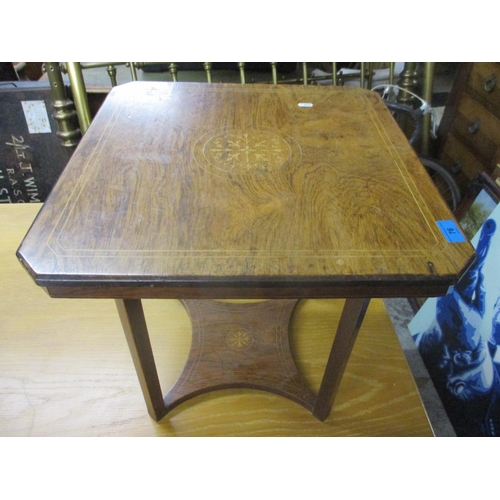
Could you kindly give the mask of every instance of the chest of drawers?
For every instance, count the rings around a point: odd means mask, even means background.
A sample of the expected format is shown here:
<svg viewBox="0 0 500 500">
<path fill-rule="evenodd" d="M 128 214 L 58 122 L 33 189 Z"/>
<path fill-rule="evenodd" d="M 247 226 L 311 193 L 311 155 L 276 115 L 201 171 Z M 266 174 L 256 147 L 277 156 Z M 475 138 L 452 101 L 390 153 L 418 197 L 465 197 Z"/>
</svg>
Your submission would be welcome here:
<svg viewBox="0 0 500 500">
<path fill-rule="evenodd" d="M 467 191 L 473 179 L 483 172 L 492 173 L 500 162 L 500 63 L 489 62 L 485 63 L 462 63 L 460 67 L 447 105 L 440 125 L 439 134 L 440 144 L 439 159 L 452 174 L 463 192 Z"/>
</svg>

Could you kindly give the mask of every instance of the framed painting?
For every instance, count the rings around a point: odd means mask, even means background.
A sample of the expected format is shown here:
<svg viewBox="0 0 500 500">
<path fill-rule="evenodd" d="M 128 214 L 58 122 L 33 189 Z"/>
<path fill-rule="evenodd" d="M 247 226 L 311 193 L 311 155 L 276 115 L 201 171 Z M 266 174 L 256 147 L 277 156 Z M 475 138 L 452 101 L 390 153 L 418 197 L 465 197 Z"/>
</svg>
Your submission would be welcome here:
<svg viewBox="0 0 500 500">
<path fill-rule="evenodd" d="M 500 258 L 500 205 L 491 203 L 481 188 L 469 206 L 469 211 L 475 204 L 485 210 L 477 216 L 483 220 L 471 241 L 479 257 L 456 285 L 451 287 L 445 296 L 426 300 L 413 318 L 408 327 L 455 430 L 458 436 L 500 436 Z M 479 222 L 474 219 L 469 230 L 473 230 Z M 486 215 L 492 205 L 494 209 Z"/>
<path fill-rule="evenodd" d="M 459 206 L 455 215 L 467 237 L 471 240 L 475 235 L 489 215 L 492 213 L 496 206 L 500 201 L 500 187 L 487 173 L 483 172 L 477 177 L 473 181 L 469 190 Z"/>
</svg>

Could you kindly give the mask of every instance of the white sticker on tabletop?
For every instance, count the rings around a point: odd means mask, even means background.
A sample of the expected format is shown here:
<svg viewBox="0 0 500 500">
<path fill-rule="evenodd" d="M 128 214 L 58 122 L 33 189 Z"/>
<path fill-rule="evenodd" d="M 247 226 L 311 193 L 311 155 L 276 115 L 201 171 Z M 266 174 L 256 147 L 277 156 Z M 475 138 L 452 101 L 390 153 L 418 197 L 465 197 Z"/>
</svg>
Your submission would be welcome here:
<svg viewBox="0 0 500 500">
<path fill-rule="evenodd" d="M 33 100 L 31 101 L 21 101 L 21 102 L 28 127 L 30 134 L 51 133 L 51 128 L 44 100 Z"/>
</svg>

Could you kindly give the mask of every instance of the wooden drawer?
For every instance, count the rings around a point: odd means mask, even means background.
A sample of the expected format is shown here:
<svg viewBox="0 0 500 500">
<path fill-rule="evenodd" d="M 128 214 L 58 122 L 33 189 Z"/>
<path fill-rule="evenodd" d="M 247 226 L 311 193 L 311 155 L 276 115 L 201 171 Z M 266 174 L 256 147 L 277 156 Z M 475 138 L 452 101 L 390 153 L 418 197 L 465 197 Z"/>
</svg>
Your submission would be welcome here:
<svg viewBox="0 0 500 500">
<path fill-rule="evenodd" d="M 473 94 L 476 99 L 492 113 L 500 118 L 500 63 L 475 63 L 472 67 L 467 86 L 467 91 Z"/>
<path fill-rule="evenodd" d="M 471 181 L 481 172 L 485 170 L 484 166 L 461 142 L 458 138 L 449 133 L 441 154 L 440 160 L 447 169 L 452 174 L 463 193 L 466 192 Z"/>
<path fill-rule="evenodd" d="M 485 164 L 490 164 L 500 143 L 500 119 L 490 112 L 477 101 L 468 93 L 464 93 L 461 98 L 451 132 L 481 161 Z"/>
</svg>

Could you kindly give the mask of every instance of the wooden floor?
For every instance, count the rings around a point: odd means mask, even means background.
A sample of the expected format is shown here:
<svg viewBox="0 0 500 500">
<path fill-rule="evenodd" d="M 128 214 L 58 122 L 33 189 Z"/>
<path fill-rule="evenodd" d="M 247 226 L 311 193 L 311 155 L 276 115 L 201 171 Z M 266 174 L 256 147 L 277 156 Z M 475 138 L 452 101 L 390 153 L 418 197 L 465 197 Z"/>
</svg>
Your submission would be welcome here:
<svg viewBox="0 0 500 500">
<path fill-rule="evenodd" d="M 432 436 L 432 431 L 412 377 L 382 300 L 372 301 L 347 368 L 331 416 L 322 424 L 302 407 L 279 396 L 252 390 L 224 390 L 201 396 L 183 404 L 158 423 L 149 418 L 113 300 L 51 299 L 35 284 L 17 261 L 15 251 L 41 205 L 0 205 L 0 436 Z M 305 300 L 299 304 L 292 319 L 292 343 L 296 360 L 314 391 L 318 389 L 343 302 L 339 300 Z M 144 305 L 163 390 L 168 390 L 180 373 L 189 350 L 191 329 L 185 310 L 177 300 L 148 300 Z"/>
</svg>

